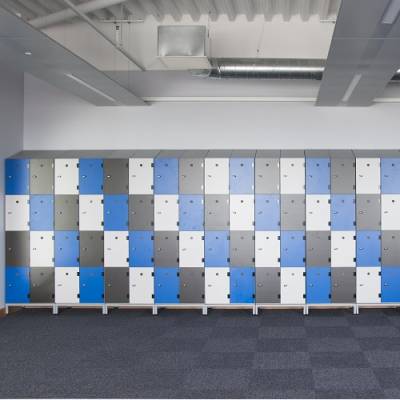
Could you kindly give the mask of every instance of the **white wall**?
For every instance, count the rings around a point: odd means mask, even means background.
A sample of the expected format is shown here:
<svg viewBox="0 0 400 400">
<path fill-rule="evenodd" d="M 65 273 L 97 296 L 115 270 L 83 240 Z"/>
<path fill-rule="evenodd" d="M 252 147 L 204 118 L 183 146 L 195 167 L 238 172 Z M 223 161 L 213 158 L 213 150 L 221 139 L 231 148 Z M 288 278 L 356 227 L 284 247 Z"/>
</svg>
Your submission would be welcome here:
<svg viewBox="0 0 400 400">
<path fill-rule="evenodd" d="M 22 149 L 23 141 L 23 112 L 24 80 L 23 73 L 15 71 L 15 68 L 5 66 L 0 63 L 0 158 L 0 209 L 4 211 L 4 159 Z M 4 287 L 5 259 L 4 250 L 5 246 L 4 223 L 4 212 L 0 212 L 0 308 L 4 307 Z"/>
<path fill-rule="evenodd" d="M 400 148 L 399 119 L 400 104 L 390 104 L 382 103 L 366 108 L 317 108 L 311 103 L 159 103 L 146 107 L 97 108 L 28 75 L 25 80 L 25 108 L 24 149 L 84 149 L 197 148 L 308 148 L 373 148 Z"/>
</svg>

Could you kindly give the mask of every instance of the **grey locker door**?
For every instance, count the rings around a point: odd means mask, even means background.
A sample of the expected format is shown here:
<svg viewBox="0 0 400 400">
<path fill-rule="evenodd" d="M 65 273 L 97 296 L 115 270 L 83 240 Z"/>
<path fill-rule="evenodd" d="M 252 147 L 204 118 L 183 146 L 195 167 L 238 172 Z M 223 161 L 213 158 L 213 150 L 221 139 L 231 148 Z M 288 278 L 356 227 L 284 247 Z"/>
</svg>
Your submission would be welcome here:
<svg viewBox="0 0 400 400">
<path fill-rule="evenodd" d="M 162 267 L 175 267 L 179 265 L 179 237 L 177 231 L 155 231 L 154 234 L 154 256 L 155 266 Z"/>
<path fill-rule="evenodd" d="M 255 194 L 272 194 L 280 192 L 280 179 L 279 158 L 255 158 Z"/>
<path fill-rule="evenodd" d="M 332 287 L 331 291 L 332 303 L 352 303 L 356 302 L 356 268 L 340 267 L 332 267 L 331 270 L 331 283 Z"/>
<path fill-rule="evenodd" d="M 129 230 L 154 230 L 154 199 L 153 195 L 129 195 Z"/>
<path fill-rule="evenodd" d="M 6 266 L 30 266 L 30 235 L 28 231 L 7 231 L 6 234 Z"/>
<path fill-rule="evenodd" d="M 53 194 L 54 190 L 54 161 L 51 159 L 30 159 L 30 194 Z"/>
<path fill-rule="evenodd" d="M 292 195 L 281 195 L 281 230 L 300 230 L 304 229 L 305 223 L 305 196 L 301 194 L 296 194 Z"/>
<path fill-rule="evenodd" d="M 380 230 L 381 224 L 381 200 L 379 194 L 361 194 L 356 196 L 356 225 L 358 230 Z"/>
<path fill-rule="evenodd" d="M 350 194 L 355 192 L 355 178 L 356 174 L 355 165 L 355 160 L 351 158 L 345 159 L 331 158 L 331 193 L 336 194 Z"/>
<path fill-rule="evenodd" d="M 100 231 L 80 231 L 80 266 L 100 266 L 104 264 L 104 233 Z"/>
<path fill-rule="evenodd" d="M 105 268 L 105 303 L 129 303 L 129 267 L 112 267 L 110 268 Z"/>
<path fill-rule="evenodd" d="M 36 267 L 30 269 L 30 299 L 31 303 L 54 303 L 55 281 L 54 282 L 55 269 L 52 267 Z"/>
<path fill-rule="evenodd" d="M 205 195 L 205 230 L 225 230 L 229 229 L 230 212 L 229 203 L 229 195 Z"/>
<path fill-rule="evenodd" d="M 280 268 L 278 267 L 276 268 L 256 268 L 256 303 L 280 303 Z"/>
<path fill-rule="evenodd" d="M 179 192 L 182 194 L 203 194 L 204 188 L 204 159 L 191 158 L 193 159 L 179 159 Z"/>
<path fill-rule="evenodd" d="M 306 266 L 330 266 L 331 262 L 331 239 L 329 231 L 307 231 L 306 234 Z"/>
<path fill-rule="evenodd" d="M 233 267 L 239 267 L 254 266 L 255 258 L 255 241 L 254 232 L 250 231 L 230 231 L 230 265 Z"/>
<path fill-rule="evenodd" d="M 205 285 L 205 279 L 204 277 L 205 273 L 204 268 L 198 267 L 200 268 L 179 268 L 180 280 L 180 303 L 204 303 Z"/>
<path fill-rule="evenodd" d="M 400 266 L 400 231 L 382 231 L 382 266 L 393 266 L 397 267 Z"/>
<path fill-rule="evenodd" d="M 79 224 L 79 195 L 55 195 L 55 230 L 78 230 Z"/>
<path fill-rule="evenodd" d="M 129 159 L 105 159 L 104 162 L 104 194 L 128 194 L 129 188 Z"/>
</svg>

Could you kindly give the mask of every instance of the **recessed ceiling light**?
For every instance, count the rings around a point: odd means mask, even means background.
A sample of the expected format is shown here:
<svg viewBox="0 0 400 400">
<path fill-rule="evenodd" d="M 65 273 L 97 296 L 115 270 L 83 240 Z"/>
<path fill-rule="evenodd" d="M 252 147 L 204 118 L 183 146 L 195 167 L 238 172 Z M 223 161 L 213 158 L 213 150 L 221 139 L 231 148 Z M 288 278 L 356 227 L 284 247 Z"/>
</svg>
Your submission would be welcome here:
<svg viewBox="0 0 400 400">
<path fill-rule="evenodd" d="M 26 51 L 23 53 L 27 56 L 31 56 L 32 54 L 32 52 L 30 51 Z"/>
<path fill-rule="evenodd" d="M 400 0 L 392 0 L 392 1 L 387 8 L 382 18 L 381 22 L 384 24 L 393 24 L 396 20 L 399 14 L 400 10 Z"/>
<path fill-rule="evenodd" d="M 67 73 L 66 76 L 85 87 L 102 96 L 112 102 L 117 103 L 117 100 L 110 96 L 105 93 L 99 89 L 96 88 L 81 79 L 70 73 Z"/>
</svg>

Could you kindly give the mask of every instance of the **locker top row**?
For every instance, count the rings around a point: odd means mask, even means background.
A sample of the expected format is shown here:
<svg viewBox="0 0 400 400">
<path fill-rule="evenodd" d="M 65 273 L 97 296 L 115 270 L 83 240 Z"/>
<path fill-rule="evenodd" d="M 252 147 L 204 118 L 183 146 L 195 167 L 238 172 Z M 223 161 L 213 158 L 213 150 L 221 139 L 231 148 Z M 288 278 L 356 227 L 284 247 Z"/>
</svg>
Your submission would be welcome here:
<svg viewBox="0 0 400 400">
<path fill-rule="evenodd" d="M 236 158 L 295 158 L 299 157 L 322 158 L 368 158 L 373 157 L 400 158 L 400 150 L 392 150 L 292 150 L 161 150 L 80 150 L 58 151 L 22 151 L 9 158 L 16 159 L 45 158 L 170 158 Z"/>
</svg>

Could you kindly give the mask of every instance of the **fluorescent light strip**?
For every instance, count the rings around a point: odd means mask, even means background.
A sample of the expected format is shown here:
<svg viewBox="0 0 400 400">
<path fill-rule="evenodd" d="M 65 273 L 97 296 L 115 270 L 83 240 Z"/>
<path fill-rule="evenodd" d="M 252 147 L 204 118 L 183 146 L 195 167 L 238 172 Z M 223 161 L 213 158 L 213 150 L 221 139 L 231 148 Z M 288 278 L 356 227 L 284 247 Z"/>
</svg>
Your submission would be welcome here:
<svg viewBox="0 0 400 400">
<path fill-rule="evenodd" d="M 84 81 L 72 74 L 65 74 L 66 76 L 85 87 L 102 96 L 112 102 L 117 103 L 117 100 L 98 89 L 96 88 Z"/>
<path fill-rule="evenodd" d="M 353 92 L 358 84 L 362 76 L 362 74 L 356 74 L 353 78 L 348 87 L 342 99 L 343 102 L 347 102 L 351 96 Z"/>
<path fill-rule="evenodd" d="M 387 8 L 382 18 L 381 23 L 384 24 L 393 24 L 396 20 L 399 14 L 400 10 L 400 0 L 392 0 L 388 7 Z"/>
</svg>

